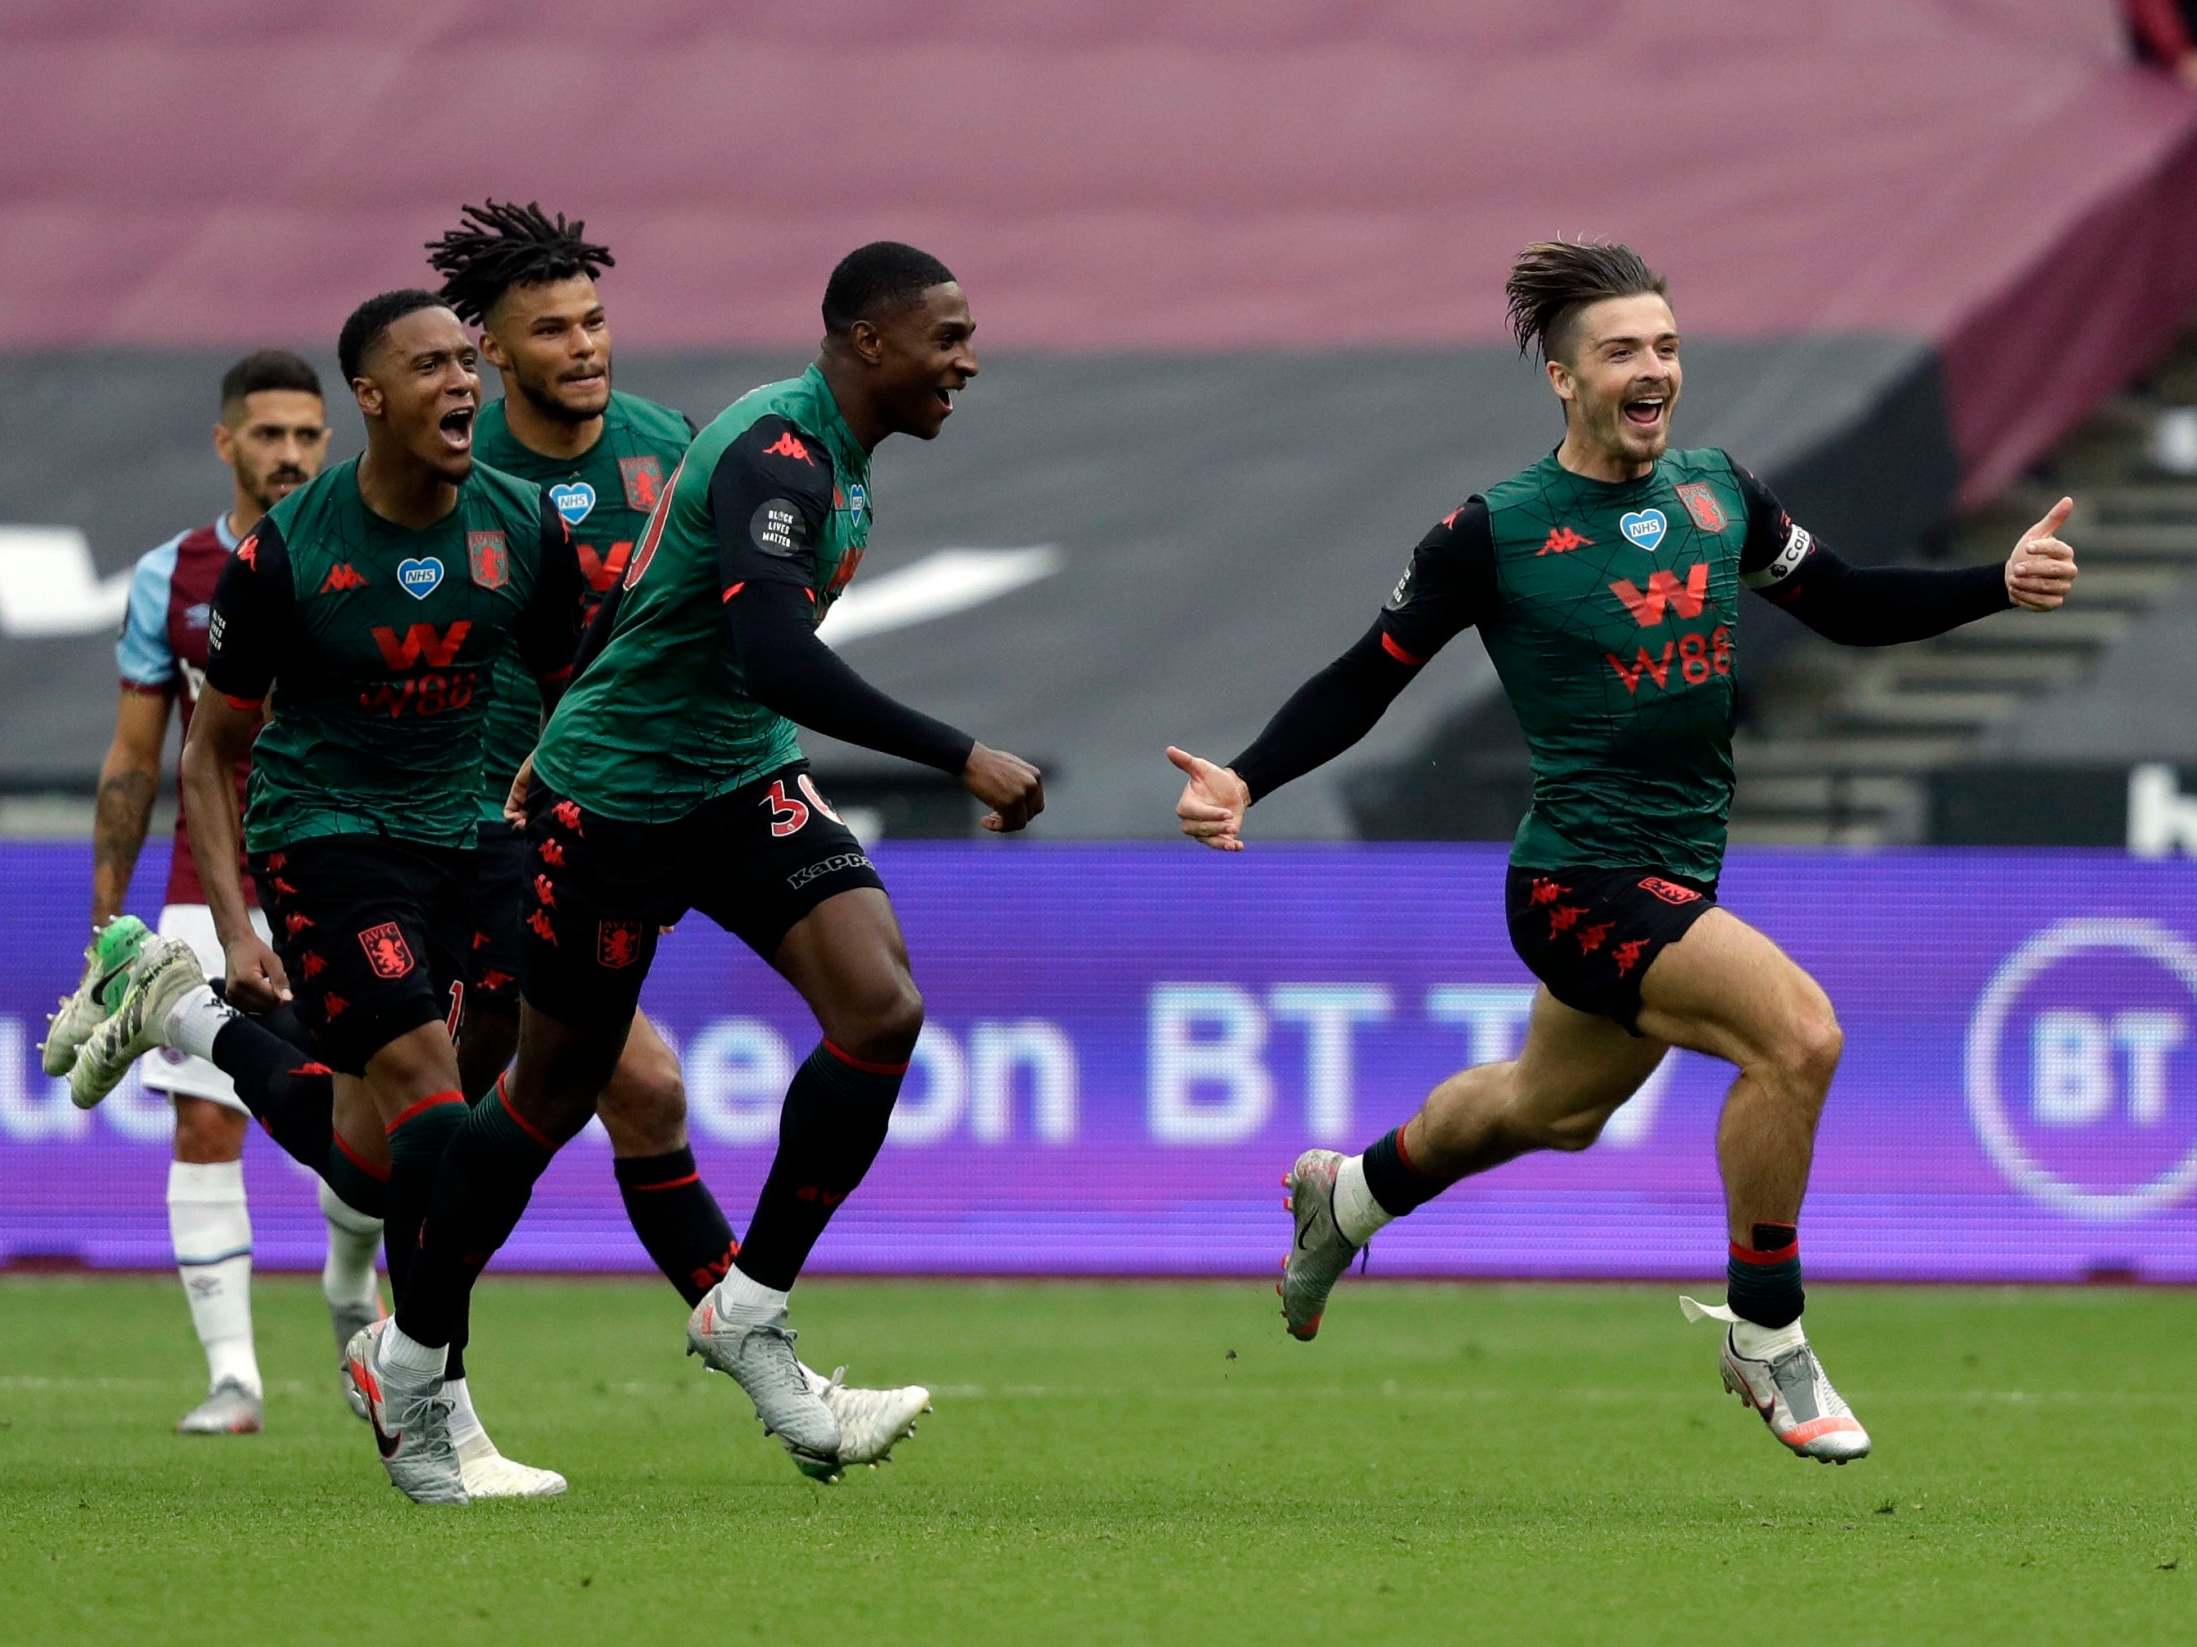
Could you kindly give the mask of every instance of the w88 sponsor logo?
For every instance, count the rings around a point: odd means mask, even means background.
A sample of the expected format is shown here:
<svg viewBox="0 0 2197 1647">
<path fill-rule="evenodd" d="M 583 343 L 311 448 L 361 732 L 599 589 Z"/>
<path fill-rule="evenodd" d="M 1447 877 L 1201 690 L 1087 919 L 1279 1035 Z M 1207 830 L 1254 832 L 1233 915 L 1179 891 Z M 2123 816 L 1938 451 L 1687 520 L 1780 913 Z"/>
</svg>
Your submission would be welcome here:
<svg viewBox="0 0 2197 1647">
<path fill-rule="evenodd" d="M 1643 676 L 1651 679 L 1657 689 L 1670 690 L 1670 678 L 1675 665 L 1681 687 L 1702 684 L 1717 676 L 1729 676 L 1734 665 L 1729 627 L 1720 625 L 1705 636 L 1697 631 L 1663 642 L 1659 651 L 1653 653 L 1643 644 L 1629 662 L 1612 653 L 1604 654 L 1607 662 L 1631 695 L 1637 695 Z"/>
<path fill-rule="evenodd" d="M 378 682 L 358 692 L 358 705 L 363 712 L 374 716 L 431 718 L 453 710 L 463 709 L 472 702 L 479 683 L 479 671 L 473 670 L 430 673 Z"/>
</svg>

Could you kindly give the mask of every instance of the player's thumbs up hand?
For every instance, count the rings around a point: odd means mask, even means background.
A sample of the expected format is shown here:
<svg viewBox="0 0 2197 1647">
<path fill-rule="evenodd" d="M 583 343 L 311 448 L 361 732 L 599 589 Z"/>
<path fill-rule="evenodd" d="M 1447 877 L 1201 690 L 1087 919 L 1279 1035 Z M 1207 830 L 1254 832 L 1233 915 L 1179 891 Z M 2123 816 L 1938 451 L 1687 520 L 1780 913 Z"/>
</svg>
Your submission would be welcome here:
<svg viewBox="0 0 2197 1647">
<path fill-rule="evenodd" d="M 1242 820 L 1250 799 L 1248 787 L 1234 772 L 1171 745 L 1166 750 L 1167 759 L 1189 778 L 1175 809 L 1183 834 L 1218 850 L 1241 851 L 1244 845 L 1240 836 Z"/>
<path fill-rule="evenodd" d="M 2074 499 L 2064 496 L 2018 540 L 2004 572 L 2009 599 L 2016 605 L 2031 611 L 2050 611 L 2063 604 L 2075 581 L 2077 569 L 2073 550 L 2056 535 L 2074 509 Z"/>
</svg>

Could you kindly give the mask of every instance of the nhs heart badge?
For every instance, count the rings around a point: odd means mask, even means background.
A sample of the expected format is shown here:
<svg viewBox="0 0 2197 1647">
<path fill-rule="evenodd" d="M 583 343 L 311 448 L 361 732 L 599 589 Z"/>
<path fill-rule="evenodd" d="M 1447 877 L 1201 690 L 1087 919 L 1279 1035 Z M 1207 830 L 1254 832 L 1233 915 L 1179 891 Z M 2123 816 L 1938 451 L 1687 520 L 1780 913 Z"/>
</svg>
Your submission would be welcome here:
<svg viewBox="0 0 2197 1647">
<path fill-rule="evenodd" d="M 398 562 L 397 573 L 398 585 L 416 599 L 425 600 L 444 580 L 445 571 L 442 561 L 434 556 L 415 559 L 409 558 Z"/>
<path fill-rule="evenodd" d="M 865 486 L 860 481 L 850 485 L 847 491 L 847 504 L 849 514 L 856 520 L 860 519 L 866 508 L 867 498 Z"/>
<path fill-rule="evenodd" d="M 548 494 L 555 508 L 569 527 L 577 527 L 589 516 L 597 501 L 595 489 L 586 482 L 569 483 L 548 487 Z"/>
<path fill-rule="evenodd" d="M 1667 516 L 1659 509 L 1652 508 L 1643 511 L 1629 512 L 1620 517 L 1620 529 L 1627 540 L 1642 549 L 1653 552 L 1665 537 L 1668 529 Z"/>
</svg>

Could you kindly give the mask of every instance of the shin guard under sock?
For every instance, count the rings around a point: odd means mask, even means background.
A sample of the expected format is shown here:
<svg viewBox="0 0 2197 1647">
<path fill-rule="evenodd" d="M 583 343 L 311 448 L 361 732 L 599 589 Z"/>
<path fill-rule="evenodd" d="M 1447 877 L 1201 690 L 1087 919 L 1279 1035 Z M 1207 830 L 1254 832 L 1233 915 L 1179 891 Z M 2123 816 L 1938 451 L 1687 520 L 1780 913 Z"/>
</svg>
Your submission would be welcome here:
<svg viewBox="0 0 2197 1647">
<path fill-rule="evenodd" d="M 1413 1164 L 1403 1145 L 1402 1126 L 1383 1135 L 1363 1152 L 1363 1168 L 1367 1188 L 1376 1202 L 1389 1214 L 1398 1218 L 1437 1197 L 1448 1186 L 1446 1181 L 1425 1173 Z"/>
<path fill-rule="evenodd" d="M 727 1273 L 739 1247 L 720 1205 L 700 1178 L 690 1145 L 656 1156 L 615 1159 L 614 1170 L 628 1217 L 645 1250 L 691 1308 Z"/>
<path fill-rule="evenodd" d="M 406 1109 L 387 1126 L 391 1162 L 385 1230 L 399 1318 L 403 1318 L 407 1301 L 418 1293 L 421 1274 L 420 1231 L 434 1197 L 445 1157 L 461 1134 L 469 1115 L 461 1094 L 454 1089 L 429 1095 Z M 420 1344 L 442 1347 L 450 1341 L 446 1325 L 433 1332 L 421 1332 L 416 1322 L 406 1324 L 406 1332 Z M 400 1276 L 399 1247 L 412 1247 L 407 1274 Z"/>
<path fill-rule="evenodd" d="M 1729 1249 L 1727 1306 L 1744 1320 L 1769 1329 L 1783 1328 L 1802 1316 L 1805 1300 L 1795 1226 L 1757 1223 L 1751 1227 L 1752 1245 L 1732 1243 Z"/>
<path fill-rule="evenodd" d="M 212 1062 L 230 1077 L 239 1099 L 285 1152 L 318 1174 L 324 1170 L 332 1137 L 333 1073 L 255 1019 L 237 1016 L 226 1023 L 213 1039 Z"/>
<path fill-rule="evenodd" d="M 399 1299 L 397 1315 L 407 1334 L 425 1344 L 450 1344 L 463 1334 L 468 1293 L 484 1267 L 514 1229 L 530 1198 L 533 1185 L 553 1157 L 557 1143 L 515 1112 L 500 1085 L 495 1095 L 469 1110 L 459 1109 L 460 1122 L 435 1177 L 428 1216 L 406 1293 Z"/>
<path fill-rule="evenodd" d="M 827 1040 L 819 1044 L 796 1073 L 782 1108 L 780 1144 L 737 1259 L 738 1269 L 763 1287 L 788 1291 L 839 1204 L 859 1185 L 881 1148 L 908 1064 L 857 1060 Z"/>
</svg>

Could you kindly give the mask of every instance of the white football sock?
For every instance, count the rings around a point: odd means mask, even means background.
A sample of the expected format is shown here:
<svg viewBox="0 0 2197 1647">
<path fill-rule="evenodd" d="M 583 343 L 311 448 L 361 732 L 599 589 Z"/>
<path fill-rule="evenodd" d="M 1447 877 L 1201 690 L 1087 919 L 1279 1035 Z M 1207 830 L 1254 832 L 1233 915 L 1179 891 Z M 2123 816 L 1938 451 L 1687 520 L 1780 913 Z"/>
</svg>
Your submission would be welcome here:
<svg viewBox="0 0 2197 1647">
<path fill-rule="evenodd" d="M 237 1012 L 214 994 L 209 986 L 188 991 L 169 1011 L 163 1027 L 163 1044 L 188 1055 L 211 1060 L 214 1040 L 221 1029 L 238 1016 Z"/>
<path fill-rule="evenodd" d="M 253 1346 L 250 1306 L 251 1230 L 240 1161 L 207 1164 L 170 1162 L 167 1199 L 173 1249 L 195 1328 L 208 1360 L 209 1388 L 231 1378 L 256 1397 L 264 1392 Z"/>
<path fill-rule="evenodd" d="M 382 1333 L 379 1359 L 381 1366 L 397 1370 L 441 1375 L 446 1367 L 448 1346 L 427 1346 L 409 1338 L 392 1320 Z"/>
<path fill-rule="evenodd" d="M 1734 1323 L 1731 1329 L 1733 1347 L 1741 1356 L 1755 1360 L 1771 1360 L 1805 1343 L 1806 1339 L 1800 1319 L 1796 1318 L 1792 1323 L 1780 1328 L 1770 1328 L 1742 1319 Z"/>
<path fill-rule="evenodd" d="M 1383 1208 L 1373 1195 L 1366 1181 L 1363 1154 L 1346 1158 L 1338 1168 L 1333 1195 L 1333 1211 L 1338 1228 L 1346 1240 L 1361 1246 L 1396 1216 Z"/>
<path fill-rule="evenodd" d="M 465 1446 L 477 1438 L 486 1443 L 485 1431 L 471 1400 L 467 1378 L 446 1380 L 442 1393 L 453 1402 L 449 1423 L 450 1438 L 454 1446 Z"/>
<path fill-rule="evenodd" d="M 327 1225 L 328 1245 L 322 1276 L 324 1296 L 332 1305 L 372 1302 L 377 1299 L 375 1261 L 383 1235 L 383 1222 L 349 1206 L 323 1181 L 318 1186 L 320 1207 Z"/>
<path fill-rule="evenodd" d="M 790 1293 L 764 1287 L 744 1274 L 734 1262 L 734 1266 L 717 1285 L 715 1292 L 720 1310 L 737 1310 L 749 1313 L 768 1313 L 787 1309 Z"/>
</svg>

